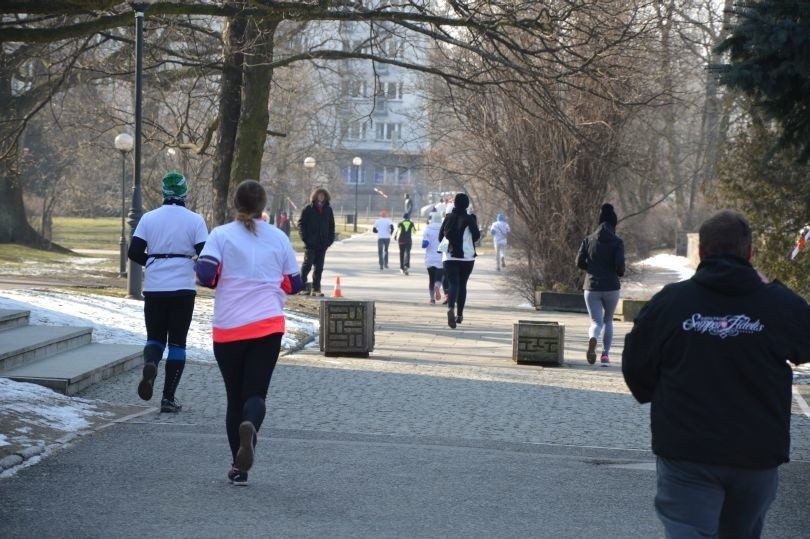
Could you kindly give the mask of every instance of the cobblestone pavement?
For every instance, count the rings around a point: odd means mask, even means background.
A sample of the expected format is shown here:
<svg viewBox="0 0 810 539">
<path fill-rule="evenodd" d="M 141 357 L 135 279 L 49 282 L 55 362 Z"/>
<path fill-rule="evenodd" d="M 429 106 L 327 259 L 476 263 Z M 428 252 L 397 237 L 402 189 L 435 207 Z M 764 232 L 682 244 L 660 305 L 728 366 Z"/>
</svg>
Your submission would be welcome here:
<svg viewBox="0 0 810 539">
<path fill-rule="evenodd" d="M 156 408 L 113 428 L 104 429 L 21 474 L 1 482 L 0 535 L 10 537 L 96 536 L 101 537 L 463 537 L 646 538 L 663 536 L 652 507 L 655 479 L 653 458 L 649 451 L 649 407 L 638 405 L 626 389 L 620 373 L 621 345 L 630 323 L 616 322 L 610 369 L 586 364 L 587 319 L 586 314 L 546 313 L 523 307 L 488 257 L 479 257 L 472 276 L 463 324 L 454 330 L 447 327 L 444 307 L 428 304 L 428 277 L 420 264 L 407 275 L 377 269 L 375 239 L 368 233 L 336 244 L 327 254 L 323 290 L 339 276 L 345 298 L 376 301 L 375 348 L 369 358 L 325 357 L 314 345 L 282 357 L 274 375 L 249 489 L 228 489 L 223 477 L 228 456 L 224 430 L 225 390 L 215 363 L 189 361 L 177 395 L 185 407 L 179 415 L 159 414 Z M 780 494 L 766 522 L 765 537 L 799 537 L 807 527 L 802 495 L 810 473 L 810 419 L 796 406 L 793 425 L 793 462 L 782 468 Z M 553 368 L 514 364 L 512 357 L 512 324 L 518 320 L 553 320 L 565 325 L 565 366 Z M 80 396 L 122 406 L 143 405 L 135 390 L 141 373 L 136 369 L 86 389 Z M 72 494 L 34 513 L 29 507 L 60 488 Z M 417 248 L 412 260 L 422 260 Z M 162 388 L 162 371 L 155 387 Z"/>
<path fill-rule="evenodd" d="M 376 301 L 375 349 L 369 358 L 324 357 L 316 345 L 281 358 L 270 387 L 266 425 L 271 428 L 405 436 L 445 436 L 457 438 L 640 450 L 649 449 L 648 407 L 638 405 L 628 392 L 620 373 L 621 345 L 631 323 L 615 322 L 614 344 L 611 351 L 613 365 L 609 368 L 588 365 L 584 359 L 588 320 L 585 314 L 539 312 L 518 305 L 525 302 L 505 288 L 505 281 L 488 257 L 479 257 L 471 278 L 464 322 L 455 330 L 447 328 L 444 306 L 428 304 L 427 272 L 415 266 L 407 277 L 394 270 L 379 272 L 376 262 L 376 244 L 369 233 L 342 242 L 328 251 L 322 287 L 340 277 L 344 297 Z M 143 416 L 140 421 L 209 425 L 224 421 L 224 388 L 216 365 L 189 361 L 177 396 L 185 406 L 181 415 L 155 414 Z M 512 323 L 520 319 L 555 321 L 565 325 L 565 366 L 554 368 L 515 364 L 512 360 Z M 137 369 L 84 391 L 81 396 L 116 403 L 143 404 L 134 392 L 140 375 Z M 794 404 L 796 415 L 793 427 L 793 459 L 810 460 L 810 419 Z"/>
</svg>

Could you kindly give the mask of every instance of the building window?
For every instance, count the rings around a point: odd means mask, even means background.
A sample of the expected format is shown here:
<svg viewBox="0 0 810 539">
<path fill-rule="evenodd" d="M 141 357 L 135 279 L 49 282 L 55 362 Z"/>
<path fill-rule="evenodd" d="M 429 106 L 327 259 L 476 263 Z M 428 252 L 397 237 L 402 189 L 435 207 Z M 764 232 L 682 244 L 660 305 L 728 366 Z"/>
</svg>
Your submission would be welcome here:
<svg viewBox="0 0 810 539">
<path fill-rule="evenodd" d="M 381 122 L 376 124 L 375 135 L 375 140 L 399 140 L 401 132 L 401 123 L 383 123 Z"/>
<path fill-rule="evenodd" d="M 397 167 L 393 166 L 386 166 L 384 172 L 385 179 L 385 183 L 391 185 L 395 185 L 397 177 Z"/>
<path fill-rule="evenodd" d="M 353 121 L 348 123 L 348 125 L 343 135 L 346 139 L 353 140 L 365 140 L 367 133 L 369 125 L 369 121 Z"/>
<path fill-rule="evenodd" d="M 411 182 L 411 176 L 410 169 L 402 167 L 399 167 L 398 174 L 398 185 L 409 185 Z"/>
<path fill-rule="evenodd" d="M 376 185 L 383 185 L 385 182 L 385 167 L 376 166 L 374 169 L 373 178 L 373 183 Z"/>
<path fill-rule="evenodd" d="M 390 38 L 381 43 L 381 51 L 383 55 L 389 58 L 397 58 L 402 56 L 402 41 Z"/>
<path fill-rule="evenodd" d="M 398 100 L 402 99 L 403 93 L 403 83 L 401 82 L 390 81 L 382 84 L 383 88 L 383 94 L 386 99 L 393 100 Z"/>
<path fill-rule="evenodd" d="M 403 83 L 395 81 L 378 81 L 375 91 L 375 96 L 382 97 L 388 100 L 400 100 L 403 96 Z"/>
<path fill-rule="evenodd" d="M 353 185 L 358 182 L 355 181 L 359 175 L 359 185 L 365 185 L 365 177 L 364 170 L 362 166 L 358 169 L 356 166 L 351 165 L 343 168 L 343 176 L 346 184 Z"/>
<path fill-rule="evenodd" d="M 348 96 L 356 98 L 368 97 L 368 85 L 366 81 L 354 79 L 348 82 Z"/>
</svg>

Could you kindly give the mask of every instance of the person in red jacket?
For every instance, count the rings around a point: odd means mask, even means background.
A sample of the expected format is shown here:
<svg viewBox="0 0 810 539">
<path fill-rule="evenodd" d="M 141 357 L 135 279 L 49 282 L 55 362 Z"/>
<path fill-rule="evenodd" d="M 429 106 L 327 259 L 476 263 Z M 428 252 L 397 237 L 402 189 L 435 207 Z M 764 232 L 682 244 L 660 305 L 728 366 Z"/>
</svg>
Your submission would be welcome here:
<svg viewBox="0 0 810 539">
<path fill-rule="evenodd" d="M 634 397 L 641 403 L 651 403 L 652 450 L 657 455 L 657 492 L 654 505 L 668 537 L 709 537 L 752 538 L 760 536 L 766 514 L 777 493 L 777 467 L 789 459 L 792 375 L 788 361 L 796 365 L 810 360 L 810 307 L 805 300 L 777 281 L 769 282 L 751 265 L 752 233 L 746 218 L 737 212 L 723 210 L 708 218 L 699 229 L 699 253 L 701 261 L 693 278 L 666 286 L 645 305 L 625 339 L 622 363 L 623 376 Z"/>
</svg>

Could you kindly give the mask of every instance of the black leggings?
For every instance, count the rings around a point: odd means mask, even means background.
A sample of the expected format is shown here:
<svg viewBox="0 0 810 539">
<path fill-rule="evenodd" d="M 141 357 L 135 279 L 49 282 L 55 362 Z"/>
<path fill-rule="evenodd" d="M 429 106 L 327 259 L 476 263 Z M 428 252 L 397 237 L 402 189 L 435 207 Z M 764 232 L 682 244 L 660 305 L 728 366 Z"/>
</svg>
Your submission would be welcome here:
<svg viewBox="0 0 810 539">
<path fill-rule="evenodd" d="M 282 333 L 275 333 L 261 338 L 223 343 L 214 343 L 213 350 L 226 387 L 227 402 L 226 421 L 226 430 L 232 456 L 234 462 L 240 444 L 238 430 L 241 422 L 250 421 L 258 432 L 264 419 L 266 410 L 265 401 L 272 375 L 280 352 Z"/>
<path fill-rule="evenodd" d="M 452 260 L 446 260 L 443 264 L 448 283 L 448 309 L 452 309 L 456 306 L 456 315 L 462 315 L 466 301 L 467 291 L 467 282 L 473 270 L 474 261 Z"/>
<path fill-rule="evenodd" d="M 152 343 L 160 347 L 161 354 L 166 345 L 167 341 L 170 347 L 170 359 L 173 347 L 183 350 L 182 359 L 185 359 L 186 342 L 195 304 L 195 295 L 191 293 L 187 295 L 171 296 L 145 294 L 144 303 L 144 315 L 147 334 L 147 344 Z"/>
<path fill-rule="evenodd" d="M 404 270 L 410 268 L 410 254 L 412 246 L 412 243 L 398 243 L 399 251 L 400 269 Z"/>
<path fill-rule="evenodd" d="M 427 268 L 429 279 L 429 283 L 428 287 L 431 299 L 433 298 L 434 292 L 434 288 L 437 283 L 441 283 L 443 279 L 443 268 L 429 267 Z"/>
<path fill-rule="evenodd" d="M 195 293 L 190 290 L 188 294 L 180 295 L 144 294 L 144 314 L 147 333 L 147 341 L 144 347 L 143 355 L 145 363 L 159 364 L 163 356 L 168 341 L 168 351 L 165 366 L 164 388 L 162 394 L 163 398 L 174 401 L 176 392 L 184 370 L 186 358 L 186 342 L 195 304 Z"/>
</svg>

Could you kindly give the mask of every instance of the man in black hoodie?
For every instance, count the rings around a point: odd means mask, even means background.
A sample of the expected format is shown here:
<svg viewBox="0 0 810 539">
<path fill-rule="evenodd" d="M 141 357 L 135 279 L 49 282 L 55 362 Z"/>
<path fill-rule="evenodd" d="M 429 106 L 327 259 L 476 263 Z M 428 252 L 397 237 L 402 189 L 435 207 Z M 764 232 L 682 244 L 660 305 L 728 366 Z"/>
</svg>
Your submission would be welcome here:
<svg viewBox="0 0 810 539">
<path fill-rule="evenodd" d="M 742 214 L 724 209 L 705 221 L 699 231 L 700 264 L 693 278 L 666 286 L 642 309 L 625 341 L 622 370 L 627 385 L 639 403 L 651 403 L 652 450 L 657 456 L 657 493 L 654 505 L 669 537 L 759 537 L 767 510 L 775 498 L 778 480 L 777 467 L 789 459 L 792 371 L 788 361 L 798 364 L 810 361 L 810 305 L 779 282 L 769 282 L 750 265 L 752 240 L 750 226 Z"/>
</svg>

